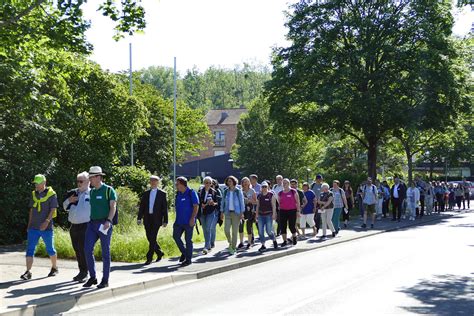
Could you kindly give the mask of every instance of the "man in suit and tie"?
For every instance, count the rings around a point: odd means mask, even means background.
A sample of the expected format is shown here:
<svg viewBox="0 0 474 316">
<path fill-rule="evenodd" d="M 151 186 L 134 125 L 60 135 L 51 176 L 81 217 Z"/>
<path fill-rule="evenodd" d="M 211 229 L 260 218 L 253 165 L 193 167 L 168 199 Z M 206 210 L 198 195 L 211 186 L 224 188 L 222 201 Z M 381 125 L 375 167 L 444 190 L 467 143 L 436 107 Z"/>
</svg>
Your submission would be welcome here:
<svg viewBox="0 0 474 316">
<path fill-rule="evenodd" d="M 140 203 L 137 222 L 140 226 L 143 220 L 147 239 L 149 243 L 149 248 L 145 265 L 152 263 L 154 253 L 158 255 L 157 262 L 160 261 L 164 254 L 157 241 L 158 231 L 161 226 L 166 227 L 168 223 L 168 213 L 167 196 L 166 192 L 158 188 L 158 186 L 161 180 L 158 176 L 152 175 L 150 178 L 150 190 L 148 190 L 143 194 Z"/>
<path fill-rule="evenodd" d="M 391 192 L 391 196 L 393 211 L 393 216 L 392 221 L 398 221 L 399 223 L 403 212 L 403 201 L 405 200 L 406 196 L 406 192 L 407 190 L 404 184 L 400 181 L 399 177 L 395 177 L 394 180 L 394 184 L 391 189 L 390 194 Z"/>
</svg>

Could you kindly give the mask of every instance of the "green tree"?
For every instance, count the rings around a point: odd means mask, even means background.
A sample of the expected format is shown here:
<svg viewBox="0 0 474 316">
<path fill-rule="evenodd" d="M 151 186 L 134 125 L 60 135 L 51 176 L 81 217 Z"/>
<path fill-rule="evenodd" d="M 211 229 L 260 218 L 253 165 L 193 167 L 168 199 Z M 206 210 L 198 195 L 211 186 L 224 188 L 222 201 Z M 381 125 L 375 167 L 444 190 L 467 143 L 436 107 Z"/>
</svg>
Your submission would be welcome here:
<svg viewBox="0 0 474 316">
<path fill-rule="evenodd" d="M 376 176 L 378 146 L 383 138 L 411 123 L 407 118 L 407 113 L 415 112 L 422 116 L 430 112 L 446 115 L 461 104 L 458 88 L 459 82 L 453 69 L 455 50 L 450 39 L 453 19 L 450 13 L 451 1 L 399 1 L 365 0 L 360 1 L 302 1 L 292 6 L 293 11 L 287 23 L 289 31 L 287 36 L 291 43 L 289 47 L 276 49 L 273 61 L 274 70 L 268 86 L 268 99 L 272 106 L 271 116 L 290 128 L 302 128 L 309 133 L 331 130 L 340 130 L 358 140 L 367 149 L 367 167 L 369 175 Z M 418 112 L 415 92 L 412 88 L 412 84 L 422 91 L 424 109 L 429 112 Z M 436 78 L 440 82 L 431 82 L 426 78 Z"/>
<path fill-rule="evenodd" d="M 314 170 L 316 165 L 315 159 L 322 150 L 320 144 L 313 138 L 306 136 L 300 131 L 288 131 L 284 129 L 279 129 L 277 124 L 269 119 L 269 103 L 262 97 L 253 102 L 249 108 L 249 112 L 243 115 L 239 123 L 236 144 L 232 152 L 232 156 L 236 164 L 245 174 L 256 173 L 262 178 L 267 179 L 271 179 L 278 174 L 282 174 L 287 177 L 303 178 L 307 178 L 307 168 Z"/>
</svg>

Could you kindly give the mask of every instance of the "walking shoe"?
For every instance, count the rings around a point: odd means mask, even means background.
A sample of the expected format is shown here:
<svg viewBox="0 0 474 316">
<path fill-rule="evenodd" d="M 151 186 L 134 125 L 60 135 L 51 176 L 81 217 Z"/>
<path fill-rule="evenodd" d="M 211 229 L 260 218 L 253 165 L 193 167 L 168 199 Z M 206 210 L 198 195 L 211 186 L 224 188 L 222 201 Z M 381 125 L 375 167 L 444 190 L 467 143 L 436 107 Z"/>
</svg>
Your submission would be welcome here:
<svg viewBox="0 0 474 316">
<path fill-rule="evenodd" d="M 202 251 L 203 256 L 204 255 L 207 255 L 208 253 L 208 251 L 205 247 Z"/>
<path fill-rule="evenodd" d="M 246 247 L 247 250 L 250 249 L 250 248 L 252 245 L 253 244 L 248 243 Z"/>
<path fill-rule="evenodd" d="M 32 273 L 29 271 L 27 271 L 19 277 L 23 280 L 30 280 L 32 277 Z"/>
<path fill-rule="evenodd" d="M 321 235 L 323 236 L 320 236 L 321 241 L 322 240 L 326 239 L 326 235 Z"/>
<path fill-rule="evenodd" d="M 48 275 L 48 277 L 52 277 L 57 275 L 59 272 L 57 267 L 52 267 Z"/>
<path fill-rule="evenodd" d="M 293 245 L 296 245 L 297 243 L 297 238 L 296 237 L 292 237 L 292 241 Z"/>
<path fill-rule="evenodd" d="M 158 256 L 156 260 L 156 262 L 157 262 L 161 261 L 162 257 L 163 259 L 164 253 L 163 251 L 159 251 L 158 253 L 157 251 L 157 256 Z"/>
<path fill-rule="evenodd" d="M 144 264 L 144 265 L 148 265 L 151 264 L 152 260 L 153 259 L 147 259 Z"/>
<path fill-rule="evenodd" d="M 83 286 L 83 287 L 88 288 L 92 286 L 92 285 L 96 285 L 98 283 L 96 278 L 89 278 L 89 279 Z"/>
<path fill-rule="evenodd" d="M 181 263 L 181 267 L 184 267 L 188 266 L 192 264 L 192 261 L 190 260 L 185 260 L 185 261 Z"/>
<path fill-rule="evenodd" d="M 74 277 L 73 280 L 78 282 L 81 283 L 85 282 L 85 278 L 87 277 L 87 272 L 79 272 L 79 274 Z"/>
<path fill-rule="evenodd" d="M 108 281 L 106 281 L 102 280 L 98 286 L 96 287 L 100 289 L 109 287 Z"/>
<path fill-rule="evenodd" d="M 276 240 L 273 240 L 273 244 L 275 250 L 276 249 L 278 248 L 278 244 Z"/>
<path fill-rule="evenodd" d="M 336 232 L 332 232 L 332 237 L 336 237 Z"/>
<path fill-rule="evenodd" d="M 371 224 L 371 229 L 375 228 L 374 227 L 374 224 Z"/>
<path fill-rule="evenodd" d="M 240 249 L 244 247 L 244 244 L 242 243 L 240 243 L 237 248 L 238 249 Z"/>
<path fill-rule="evenodd" d="M 267 248 L 266 249 L 265 245 L 262 245 L 259 249 L 258 251 L 261 253 L 263 253 Z"/>
<path fill-rule="evenodd" d="M 345 222 L 344 224 L 344 228 L 347 228 L 347 224 Z"/>
<path fill-rule="evenodd" d="M 236 252 L 236 250 L 230 247 L 228 250 L 230 254 L 230 255 L 234 255 Z"/>
<path fill-rule="evenodd" d="M 211 249 L 215 248 L 215 244 L 213 243 L 211 243 Z"/>
<path fill-rule="evenodd" d="M 179 262 L 181 263 L 185 261 L 186 259 L 184 254 L 183 253 L 180 257 Z"/>
<path fill-rule="evenodd" d="M 287 241 L 283 241 L 280 246 L 281 247 L 286 247 L 287 245 Z"/>
<path fill-rule="evenodd" d="M 365 224 L 366 223 L 362 224 L 362 226 L 360 227 L 365 228 L 368 226 Z"/>
</svg>

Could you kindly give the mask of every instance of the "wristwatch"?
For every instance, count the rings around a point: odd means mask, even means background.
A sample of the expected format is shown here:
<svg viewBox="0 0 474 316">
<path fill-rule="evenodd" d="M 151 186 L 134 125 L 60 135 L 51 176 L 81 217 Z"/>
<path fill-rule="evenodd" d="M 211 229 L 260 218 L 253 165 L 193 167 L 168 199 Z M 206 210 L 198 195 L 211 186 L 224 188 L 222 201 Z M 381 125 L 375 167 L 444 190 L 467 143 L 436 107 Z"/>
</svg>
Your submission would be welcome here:
<svg viewBox="0 0 474 316">
<path fill-rule="evenodd" d="M 106 221 L 112 224 L 112 219 L 111 221 L 108 217 L 106 220 Z"/>
</svg>

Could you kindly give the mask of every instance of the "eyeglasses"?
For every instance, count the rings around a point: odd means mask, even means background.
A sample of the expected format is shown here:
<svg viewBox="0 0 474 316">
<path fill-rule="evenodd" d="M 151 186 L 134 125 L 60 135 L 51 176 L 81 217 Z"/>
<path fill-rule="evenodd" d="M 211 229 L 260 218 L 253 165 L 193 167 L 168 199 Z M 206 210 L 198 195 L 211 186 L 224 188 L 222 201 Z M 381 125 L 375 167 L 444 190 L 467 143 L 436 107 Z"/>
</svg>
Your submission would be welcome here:
<svg viewBox="0 0 474 316">
<path fill-rule="evenodd" d="M 77 180 L 76 182 L 81 184 L 85 182 L 82 180 Z"/>
</svg>

